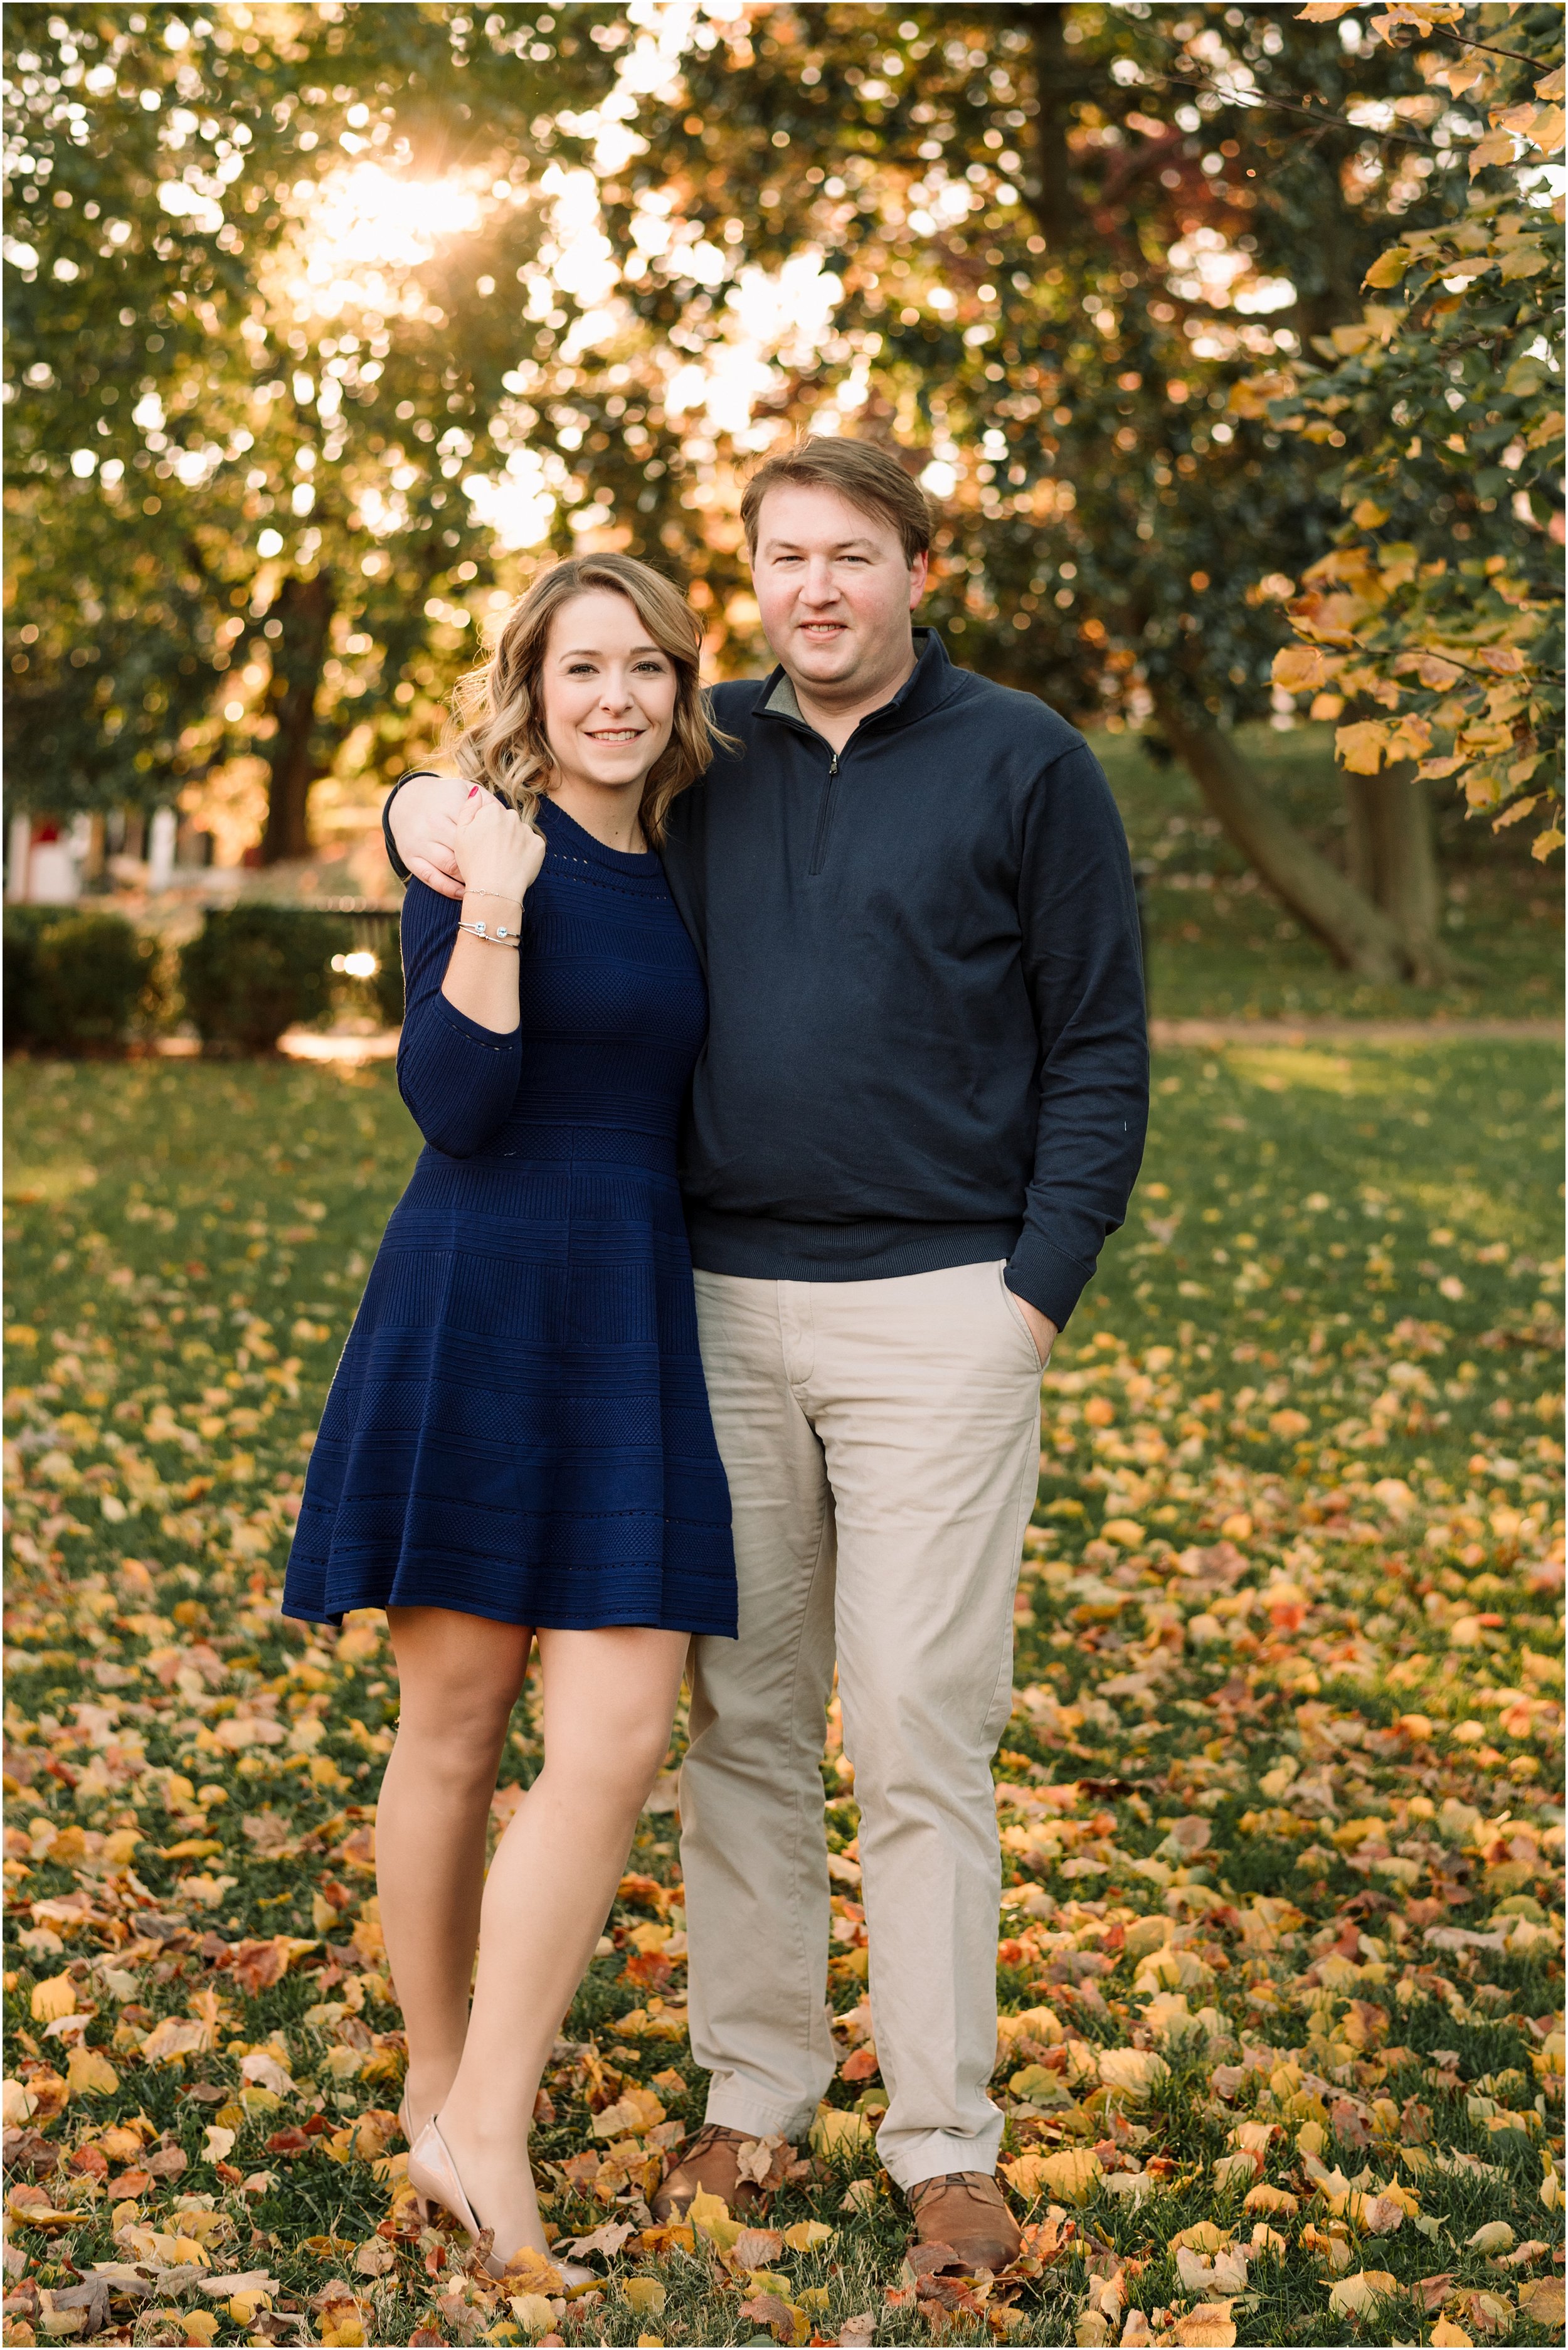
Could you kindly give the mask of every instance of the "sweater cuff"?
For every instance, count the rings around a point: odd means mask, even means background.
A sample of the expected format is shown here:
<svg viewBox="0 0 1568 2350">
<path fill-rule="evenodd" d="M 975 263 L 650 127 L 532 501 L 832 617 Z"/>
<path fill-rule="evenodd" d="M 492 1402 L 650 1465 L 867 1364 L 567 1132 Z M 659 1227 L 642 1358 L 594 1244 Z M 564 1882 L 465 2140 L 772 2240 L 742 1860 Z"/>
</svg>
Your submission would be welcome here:
<svg viewBox="0 0 1568 2350">
<path fill-rule="evenodd" d="M 389 824 L 389 814 L 392 803 L 402 785 L 410 777 L 400 778 L 388 794 L 381 813 L 381 826 L 385 848 L 389 862 L 397 877 L 406 884 L 411 878 L 410 870 L 403 862 L 398 851 Z"/>
<path fill-rule="evenodd" d="M 1047 1316 L 1059 1330 L 1064 1326 L 1096 1268 L 1066 1254 L 1026 1225 L 1004 1270 L 1005 1284 L 1013 1293 Z"/>
</svg>

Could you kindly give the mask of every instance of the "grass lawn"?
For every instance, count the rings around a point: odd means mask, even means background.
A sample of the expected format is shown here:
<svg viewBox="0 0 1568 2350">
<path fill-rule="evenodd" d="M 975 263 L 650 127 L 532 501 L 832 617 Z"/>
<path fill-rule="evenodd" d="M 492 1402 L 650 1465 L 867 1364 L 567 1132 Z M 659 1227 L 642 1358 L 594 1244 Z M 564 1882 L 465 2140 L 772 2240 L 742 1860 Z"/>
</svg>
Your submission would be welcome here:
<svg viewBox="0 0 1568 2350">
<path fill-rule="evenodd" d="M 1168 1053 L 1158 1063 L 1154 1137 L 1132 1216 L 1045 1378 L 1042 1489 L 1020 1587 L 1016 1706 L 997 1765 L 1007 1892 L 998 1957 L 1008 2173 L 1031 2230 L 1016 2277 L 915 2290 L 873 2134 L 883 2095 L 867 2060 L 852 1769 L 827 1722 L 823 1785 L 836 1871 L 833 1987 L 849 2071 L 820 2152 L 800 2162 L 767 2216 L 776 2241 L 742 2241 L 718 2213 L 698 2232 L 649 2233 L 645 2202 L 665 2147 L 702 2112 L 683 2028 L 683 1917 L 674 1817 L 645 1817 L 612 1931 L 568 2022 L 534 2146 L 564 2241 L 607 2227 L 603 2293 L 561 2309 L 525 2278 L 502 2297 L 473 2281 L 459 2238 L 421 2228 L 400 2183 L 400 2039 L 375 1906 L 370 1814 L 397 1700 L 378 1619 L 306 1637 L 275 1612 L 307 1443 L 371 1253 L 416 1144 L 389 1069 L 198 1063 L 13 1066 L 8 1161 L 11 1576 L 6 1719 L 8 2338 L 164 2341 L 743 2343 L 848 2340 L 1128 2344 L 1561 2341 L 1562 2220 L 1559 1058 L 1544 1046 Z M 525 1702 L 505 1776 L 525 1783 L 539 1751 Z"/>
<path fill-rule="evenodd" d="M 1433 806 L 1445 899 L 1444 939 L 1462 967 L 1452 983 L 1438 989 L 1373 987 L 1334 968 L 1321 947 L 1277 904 L 1225 839 L 1184 767 L 1156 764 L 1136 738 L 1100 733 L 1094 740 L 1117 797 L 1142 881 L 1151 1011 L 1161 1016 L 1528 1016 L 1557 1014 L 1563 1000 L 1563 892 L 1558 872 L 1531 860 L 1526 827 L 1494 837 L 1485 820 L 1469 821 L 1457 794 L 1435 785 Z M 1269 789 L 1309 838 L 1344 867 L 1345 798 L 1329 726 L 1304 725 L 1282 733 L 1261 725 L 1241 730 L 1242 743 Z"/>
</svg>

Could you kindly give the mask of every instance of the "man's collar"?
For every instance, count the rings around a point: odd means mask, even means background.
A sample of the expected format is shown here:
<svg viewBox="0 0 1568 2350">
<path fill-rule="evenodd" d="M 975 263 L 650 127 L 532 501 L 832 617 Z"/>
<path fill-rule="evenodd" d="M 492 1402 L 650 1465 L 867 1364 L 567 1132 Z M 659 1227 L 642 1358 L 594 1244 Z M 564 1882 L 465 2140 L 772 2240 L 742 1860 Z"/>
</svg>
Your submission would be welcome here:
<svg viewBox="0 0 1568 2350">
<path fill-rule="evenodd" d="M 944 699 L 951 682 L 951 667 L 938 632 L 932 628 L 916 628 L 913 632 L 917 656 L 912 671 L 890 701 L 860 723 L 898 715 L 919 716 Z M 809 727 L 789 676 L 781 665 L 765 683 L 764 696 L 760 705 L 762 713 L 777 715 Z"/>
<path fill-rule="evenodd" d="M 800 708 L 794 690 L 787 674 L 781 667 L 775 673 L 776 681 L 762 706 L 766 712 L 784 716 L 802 723 L 807 723 Z"/>
</svg>

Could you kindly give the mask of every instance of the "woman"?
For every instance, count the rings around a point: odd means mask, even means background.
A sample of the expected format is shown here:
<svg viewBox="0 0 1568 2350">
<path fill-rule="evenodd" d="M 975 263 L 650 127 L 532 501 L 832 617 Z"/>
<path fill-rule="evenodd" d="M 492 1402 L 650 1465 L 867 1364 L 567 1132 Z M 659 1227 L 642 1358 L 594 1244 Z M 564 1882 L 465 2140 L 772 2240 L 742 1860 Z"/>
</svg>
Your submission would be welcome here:
<svg viewBox="0 0 1568 2350">
<path fill-rule="evenodd" d="M 379 1911 L 407 2032 L 410 2180 L 506 2255 L 543 2244 L 526 2131 L 542 2070 L 610 1908 L 639 1814 L 665 1753 L 690 1635 L 736 1632 L 728 1497 L 703 1385 L 675 1157 L 677 1118 L 707 1024 L 703 980 L 654 854 L 670 802 L 707 766 L 715 742 L 698 683 L 699 625 L 670 584 L 637 561 L 609 556 L 559 563 L 509 614 L 487 664 L 460 687 L 446 748 L 470 789 L 458 835 L 462 905 L 412 881 L 401 916 L 407 998 L 399 1086 L 428 1142 L 386 1233 L 327 1404 L 289 1565 L 284 1611 L 316 1622 L 385 1607 L 400 1681 L 400 1718 L 377 1812 Z M 536 1638 L 543 1673 L 545 1762 L 484 1876 L 486 1822 L 509 1718 Z"/>
</svg>

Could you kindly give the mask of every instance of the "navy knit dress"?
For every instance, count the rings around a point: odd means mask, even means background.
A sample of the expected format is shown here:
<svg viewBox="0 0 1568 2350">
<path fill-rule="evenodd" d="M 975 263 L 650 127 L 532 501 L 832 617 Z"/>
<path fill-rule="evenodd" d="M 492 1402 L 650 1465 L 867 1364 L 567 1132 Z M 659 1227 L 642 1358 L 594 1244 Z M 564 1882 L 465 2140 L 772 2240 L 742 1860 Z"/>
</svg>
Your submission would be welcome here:
<svg viewBox="0 0 1568 2350">
<path fill-rule="evenodd" d="M 468 1019 L 441 994 L 461 908 L 414 879 L 401 914 L 407 1004 L 398 1062 L 400 1090 L 428 1141 L 386 1232 L 326 1406 L 286 1575 L 285 1614 L 330 1623 L 357 1607 L 429 1605 L 533 1627 L 644 1627 L 734 1636 L 737 1601 L 729 1503 L 699 1357 L 692 1274 L 677 1180 L 676 1139 L 682 1099 L 706 1032 L 705 984 L 655 855 L 611 851 L 546 798 L 537 813 L 547 852 L 524 907 L 518 1030 L 501 1035 Z"/>
</svg>

